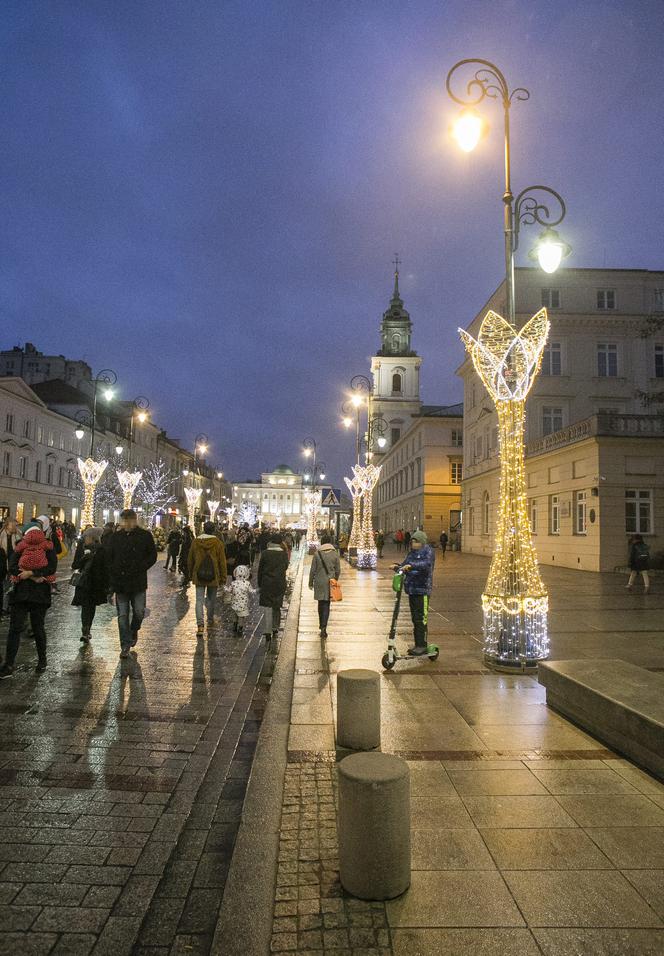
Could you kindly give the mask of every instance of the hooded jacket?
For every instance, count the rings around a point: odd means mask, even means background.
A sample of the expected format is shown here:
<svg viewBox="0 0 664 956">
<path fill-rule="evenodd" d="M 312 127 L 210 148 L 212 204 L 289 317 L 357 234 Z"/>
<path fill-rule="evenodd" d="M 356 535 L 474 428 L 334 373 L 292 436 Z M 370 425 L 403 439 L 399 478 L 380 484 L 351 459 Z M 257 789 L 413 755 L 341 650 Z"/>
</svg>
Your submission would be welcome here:
<svg viewBox="0 0 664 956">
<path fill-rule="evenodd" d="M 193 540 L 188 556 L 188 570 L 191 581 L 197 586 L 219 587 L 225 583 L 227 575 L 227 569 L 225 549 L 223 544 L 216 535 L 203 533 Z M 215 572 L 215 579 L 203 581 L 198 579 L 198 571 L 206 554 L 210 554 Z"/>
<path fill-rule="evenodd" d="M 265 551 L 261 555 L 258 568 L 257 581 L 260 592 L 259 602 L 261 607 L 280 608 L 286 589 L 286 573 L 289 563 L 287 554 L 283 549 L 280 544 L 270 543 Z"/>
<path fill-rule="evenodd" d="M 250 582 L 250 570 L 247 566 L 241 565 L 236 568 L 234 574 L 234 579 L 230 587 L 231 597 L 231 607 L 238 617 L 248 617 L 250 610 L 250 600 L 251 596 L 255 591 Z"/>
<path fill-rule="evenodd" d="M 404 585 L 407 595 L 430 595 L 432 588 L 433 571 L 435 560 L 435 551 L 427 544 L 418 549 L 410 549 L 404 560 L 398 567 L 402 568 L 406 565 L 411 565 L 411 570 L 404 573 Z"/>
</svg>

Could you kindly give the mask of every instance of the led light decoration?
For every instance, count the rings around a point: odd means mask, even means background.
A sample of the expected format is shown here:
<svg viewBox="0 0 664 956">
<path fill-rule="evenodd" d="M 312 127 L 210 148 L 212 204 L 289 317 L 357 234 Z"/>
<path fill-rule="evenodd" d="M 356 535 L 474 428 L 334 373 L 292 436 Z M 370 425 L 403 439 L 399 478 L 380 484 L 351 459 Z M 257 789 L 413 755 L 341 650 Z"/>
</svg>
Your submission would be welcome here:
<svg viewBox="0 0 664 956">
<path fill-rule="evenodd" d="M 363 481 L 358 473 L 362 469 L 358 464 L 353 467 L 353 479 L 345 477 L 344 480 L 350 492 L 353 502 L 353 509 L 352 526 L 349 541 L 349 550 L 360 548 L 362 544 L 362 502 L 364 491 Z"/>
<path fill-rule="evenodd" d="M 188 522 L 192 529 L 194 529 L 195 515 L 195 511 L 202 493 L 202 489 L 190 488 L 185 488 L 184 493 L 187 501 L 188 515 Z"/>
<path fill-rule="evenodd" d="M 252 502 L 243 501 L 239 509 L 238 522 L 241 525 L 245 523 L 252 527 L 257 523 L 258 517 L 258 508 L 256 504 Z"/>
<path fill-rule="evenodd" d="M 135 490 L 142 477 L 142 472 L 117 471 L 118 480 L 123 492 L 123 507 L 127 509 L 131 508 L 132 497 Z"/>
<path fill-rule="evenodd" d="M 307 489 L 304 492 L 304 512 L 307 519 L 307 530 L 306 539 L 309 553 L 313 553 L 319 545 L 319 540 L 317 530 L 317 520 L 320 513 L 321 505 L 321 493 L 319 490 Z"/>
<path fill-rule="evenodd" d="M 379 479 L 381 467 L 368 464 L 361 468 L 355 467 L 363 488 L 362 501 L 362 521 L 361 542 L 358 546 L 357 559 L 357 568 L 372 569 L 377 568 L 377 550 L 374 537 L 372 522 L 372 504 L 373 490 Z"/>
<path fill-rule="evenodd" d="M 98 462 L 88 457 L 84 462 L 81 458 L 77 458 L 78 466 L 84 487 L 84 502 L 81 514 L 81 529 L 89 525 L 94 527 L 94 503 L 96 486 L 108 464 L 106 459 Z"/>
<path fill-rule="evenodd" d="M 483 320 L 476 340 L 464 330 L 458 329 L 477 372 L 495 404 L 498 416 L 500 460 L 500 497 L 493 556 L 485 591 L 482 596 L 484 627 L 484 653 L 486 662 L 496 668 L 525 669 L 548 657 L 549 650 L 547 629 L 548 597 L 539 572 L 527 511 L 524 446 L 525 400 L 540 368 L 542 353 L 550 330 L 546 309 L 542 309 L 518 331 L 496 312 L 489 311 Z"/>
<path fill-rule="evenodd" d="M 216 513 L 220 506 L 220 502 L 207 499 L 207 503 L 211 522 L 214 522 Z"/>
<path fill-rule="evenodd" d="M 223 510 L 227 517 L 228 525 L 228 529 L 232 528 L 235 522 L 236 509 L 234 505 L 232 504 Z"/>
</svg>

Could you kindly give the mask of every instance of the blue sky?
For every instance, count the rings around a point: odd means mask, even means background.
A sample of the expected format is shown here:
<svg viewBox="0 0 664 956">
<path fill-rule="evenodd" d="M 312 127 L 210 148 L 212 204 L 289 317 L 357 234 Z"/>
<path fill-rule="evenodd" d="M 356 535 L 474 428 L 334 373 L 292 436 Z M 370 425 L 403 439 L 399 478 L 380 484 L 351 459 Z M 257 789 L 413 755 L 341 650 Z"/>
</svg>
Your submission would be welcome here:
<svg viewBox="0 0 664 956">
<path fill-rule="evenodd" d="M 300 440 L 311 434 L 337 482 L 353 457 L 353 440 L 339 428 L 339 406 L 351 375 L 367 371 L 391 288 L 394 251 L 403 259 L 401 290 L 414 324 L 414 346 L 423 356 L 423 399 L 430 403 L 458 401 L 461 389 L 453 373 L 463 354 L 455 329 L 468 322 L 502 277 L 502 148 L 499 109 L 489 106 L 490 134 L 475 154 L 459 155 L 446 134 L 454 109 L 445 92 L 445 73 L 458 58 L 475 55 L 498 63 L 512 86 L 528 86 L 532 99 L 513 108 L 514 188 L 541 181 L 561 191 L 569 207 L 563 233 L 574 249 L 569 265 L 662 268 L 664 80 L 661 64 L 664 6 L 661 2 L 528 2 L 285 0 L 281 2 L 125 2 L 5 2 L 1 13 L 2 96 L 0 302 L 4 347 L 31 340 L 42 349 L 84 358 L 95 368 L 116 368 L 125 398 L 147 394 L 157 420 L 188 446 L 196 432 L 208 432 L 215 457 L 238 480 L 283 461 L 301 466 Z M 534 234 L 523 236 L 523 257 Z"/>
</svg>

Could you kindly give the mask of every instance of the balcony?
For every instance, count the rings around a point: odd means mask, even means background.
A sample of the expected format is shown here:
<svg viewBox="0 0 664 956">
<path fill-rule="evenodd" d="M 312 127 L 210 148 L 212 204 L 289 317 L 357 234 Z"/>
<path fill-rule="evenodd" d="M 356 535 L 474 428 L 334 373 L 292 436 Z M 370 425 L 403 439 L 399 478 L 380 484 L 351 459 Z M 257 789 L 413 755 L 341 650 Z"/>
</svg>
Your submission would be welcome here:
<svg viewBox="0 0 664 956">
<path fill-rule="evenodd" d="M 602 413 L 573 424 L 541 438 L 528 443 L 526 447 L 526 456 L 537 455 L 594 437 L 664 437 L 664 417 L 652 415 L 608 414 Z"/>
</svg>

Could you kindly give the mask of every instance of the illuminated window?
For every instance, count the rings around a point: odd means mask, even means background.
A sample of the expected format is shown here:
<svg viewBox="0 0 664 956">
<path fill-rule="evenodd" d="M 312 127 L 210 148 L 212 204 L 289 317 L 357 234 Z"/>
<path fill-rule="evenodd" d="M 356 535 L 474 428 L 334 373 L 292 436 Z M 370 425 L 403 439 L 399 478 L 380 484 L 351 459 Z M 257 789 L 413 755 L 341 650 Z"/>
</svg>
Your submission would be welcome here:
<svg viewBox="0 0 664 956">
<path fill-rule="evenodd" d="M 651 490 L 629 489 L 625 491 L 625 528 L 627 533 L 651 534 L 653 530 L 653 498 Z"/>
</svg>

